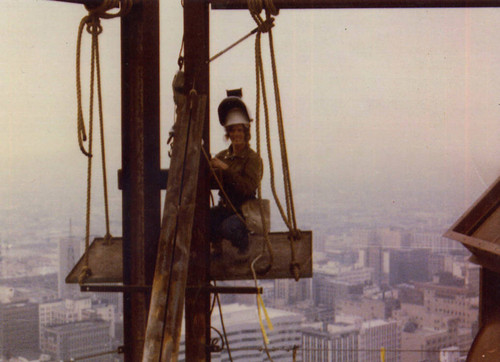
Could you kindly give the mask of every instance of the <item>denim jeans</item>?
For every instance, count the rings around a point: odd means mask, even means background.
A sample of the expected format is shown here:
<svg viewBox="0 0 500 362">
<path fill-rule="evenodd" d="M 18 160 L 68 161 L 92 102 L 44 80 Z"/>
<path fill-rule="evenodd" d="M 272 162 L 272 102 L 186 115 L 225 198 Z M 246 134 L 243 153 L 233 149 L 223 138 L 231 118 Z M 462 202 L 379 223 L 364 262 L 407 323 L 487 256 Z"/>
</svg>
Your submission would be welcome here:
<svg viewBox="0 0 500 362">
<path fill-rule="evenodd" d="M 224 239 L 229 240 L 233 246 L 237 248 L 241 251 L 246 251 L 248 247 L 248 231 L 245 225 L 238 215 L 222 206 L 216 206 L 210 209 L 210 220 L 211 242 L 215 243 L 220 242 Z"/>
</svg>

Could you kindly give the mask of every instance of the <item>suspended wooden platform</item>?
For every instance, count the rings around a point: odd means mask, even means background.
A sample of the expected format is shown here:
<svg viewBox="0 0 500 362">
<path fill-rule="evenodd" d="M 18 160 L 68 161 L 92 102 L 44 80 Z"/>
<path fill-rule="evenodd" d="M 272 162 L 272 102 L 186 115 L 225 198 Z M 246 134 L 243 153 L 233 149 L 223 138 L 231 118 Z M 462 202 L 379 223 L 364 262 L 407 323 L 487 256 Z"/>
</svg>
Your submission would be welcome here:
<svg viewBox="0 0 500 362">
<path fill-rule="evenodd" d="M 123 243 L 121 237 L 112 237 L 109 241 L 105 242 L 104 238 L 96 238 L 91 244 L 87 252 L 89 257 L 88 258 L 89 267 L 92 273 L 85 281 L 85 283 L 119 283 L 123 282 L 123 258 L 122 253 Z M 82 270 L 85 265 L 84 257 L 83 255 L 65 279 L 65 283 L 77 283 Z"/>
<path fill-rule="evenodd" d="M 231 245 L 229 241 L 223 239 L 223 252 L 221 257 L 211 257 L 210 274 L 210 278 L 216 280 L 244 280 L 253 279 L 253 275 L 250 267 L 251 262 L 264 251 L 264 255 L 255 264 L 258 279 L 275 279 L 294 278 L 290 268 L 291 260 L 291 249 L 290 242 L 288 238 L 288 232 L 274 232 L 269 234 L 274 256 L 273 264 L 270 267 L 270 257 L 266 247 L 264 237 L 260 235 L 250 235 L 250 248 L 248 253 L 244 255 L 238 255 L 237 249 Z M 300 267 L 300 278 L 312 277 L 312 231 L 301 231 L 301 239 L 293 242 L 296 255 L 296 261 Z"/>
<path fill-rule="evenodd" d="M 93 274 L 85 280 L 85 284 L 114 283 L 123 283 L 123 275 L 122 238 L 114 237 L 107 243 L 101 238 L 97 238 L 93 241 L 88 250 L 89 256 L 89 266 Z M 250 267 L 251 261 L 259 255 L 265 242 L 263 236 L 250 235 L 250 251 L 244 256 L 238 255 L 237 250 L 227 240 L 223 240 L 223 256 L 218 258 L 211 258 L 210 279 L 221 280 L 243 280 L 254 279 Z M 273 247 L 274 259 L 273 264 L 270 269 L 263 273 L 268 268 L 270 259 L 266 248 L 264 254 L 255 265 L 258 279 L 275 279 L 294 278 L 290 271 L 291 255 L 290 243 L 287 232 L 274 232 L 269 235 Z M 312 231 L 302 231 L 302 238 L 294 243 L 296 255 L 296 260 L 300 266 L 300 278 L 312 277 Z M 79 276 L 84 266 L 84 258 L 83 255 L 66 278 L 66 283 L 78 283 Z"/>
</svg>

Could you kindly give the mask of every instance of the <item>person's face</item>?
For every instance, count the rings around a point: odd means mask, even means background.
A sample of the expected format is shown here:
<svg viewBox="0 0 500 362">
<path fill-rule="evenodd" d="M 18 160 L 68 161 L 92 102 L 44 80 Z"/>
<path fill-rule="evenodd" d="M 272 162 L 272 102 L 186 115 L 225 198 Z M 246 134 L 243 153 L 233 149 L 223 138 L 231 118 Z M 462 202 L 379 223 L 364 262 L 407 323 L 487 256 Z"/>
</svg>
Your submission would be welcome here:
<svg viewBox="0 0 500 362">
<path fill-rule="evenodd" d="M 244 126 L 241 124 L 235 124 L 237 125 L 230 126 L 228 130 L 229 137 L 231 142 L 233 146 L 241 146 L 245 144 L 246 143 L 245 138 L 245 133 Z"/>
</svg>

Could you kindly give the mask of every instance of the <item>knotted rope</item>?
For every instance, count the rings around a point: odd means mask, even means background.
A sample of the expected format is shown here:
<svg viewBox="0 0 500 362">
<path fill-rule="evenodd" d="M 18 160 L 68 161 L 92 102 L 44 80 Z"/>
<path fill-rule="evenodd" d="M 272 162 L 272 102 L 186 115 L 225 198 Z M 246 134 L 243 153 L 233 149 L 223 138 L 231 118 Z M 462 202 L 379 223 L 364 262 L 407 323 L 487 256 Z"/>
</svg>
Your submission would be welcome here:
<svg viewBox="0 0 500 362">
<path fill-rule="evenodd" d="M 109 208 L 107 184 L 104 126 L 103 108 L 99 48 L 98 36 L 102 33 L 103 29 L 100 23 L 100 18 L 109 19 L 125 15 L 130 9 L 132 5 L 132 0 L 105 0 L 101 5 L 95 8 L 86 7 L 88 14 L 80 21 L 77 38 L 76 63 L 77 120 L 77 134 L 79 147 L 82 152 L 87 158 L 87 191 L 84 266 L 79 276 L 79 283 L 82 284 L 92 273 L 89 267 L 89 255 L 88 255 L 90 231 L 91 192 L 92 180 L 93 134 L 94 112 L 94 87 L 97 82 L 97 92 L 102 164 L 104 200 L 105 206 L 106 234 L 104 238 L 105 242 L 109 242 L 111 236 L 109 224 Z M 81 83 L 81 68 L 80 64 L 81 52 L 81 45 L 84 28 L 91 36 L 91 61 L 90 80 L 88 149 L 83 145 L 87 138 L 83 113 Z M 119 7 L 118 13 L 110 13 L 109 10 Z"/>
</svg>

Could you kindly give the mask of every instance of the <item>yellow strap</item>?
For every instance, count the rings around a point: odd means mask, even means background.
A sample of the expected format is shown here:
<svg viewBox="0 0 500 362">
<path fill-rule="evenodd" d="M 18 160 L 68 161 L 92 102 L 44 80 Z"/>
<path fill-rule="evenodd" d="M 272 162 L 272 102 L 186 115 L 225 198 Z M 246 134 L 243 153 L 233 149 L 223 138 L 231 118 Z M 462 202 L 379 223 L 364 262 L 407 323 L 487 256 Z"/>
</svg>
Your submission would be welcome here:
<svg viewBox="0 0 500 362">
<path fill-rule="evenodd" d="M 268 314 L 266 309 L 262 298 L 260 294 L 257 294 L 258 314 L 260 327 L 263 338 L 266 345 L 270 343 L 265 328 L 264 324 L 262 320 L 261 308 L 263 310 L 269 330 L 273 330 L 274 328 Z"/>
<path fill-rule="evenodd" d="M 385 347 L 381 347 L 380 353 L 381 361 L 381 362 L 385 362 L 385 355 L 386 351 Z"/>
<path fill-rule="evenodd" d="M 274 327 L 269 316 L 265 307 L 264 302 L 260 294 L 257 294 L 257 297 L 264 313 L 269 330 L 272 331 L 274 330 Z"/>
</svg>

